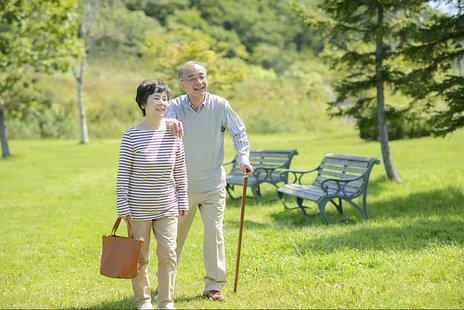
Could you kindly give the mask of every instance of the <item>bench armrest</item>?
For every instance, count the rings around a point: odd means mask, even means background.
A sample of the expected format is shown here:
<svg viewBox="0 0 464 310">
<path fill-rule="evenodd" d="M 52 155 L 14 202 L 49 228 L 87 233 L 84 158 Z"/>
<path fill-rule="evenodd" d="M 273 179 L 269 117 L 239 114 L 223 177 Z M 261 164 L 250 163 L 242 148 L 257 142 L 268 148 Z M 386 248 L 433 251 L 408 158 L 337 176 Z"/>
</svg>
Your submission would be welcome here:
<svg viewBox="0 0 464 310">
<path fill-rule="evenodd" d="M 284 180 L 287 180 L 287 183 L 295 183 L 302 184 L 302 182 L 301 181 L 303 176 L 309 173 L 311 173 L 318 170 L 319 167 L 316 167 L 316 168 L 308 170 L 303 171 L 301 170 L 295 170 L 287 169 L 283 170 L 280 174 L 280 178 Z M 291 176 L 293 177 L 291 182 L 289 180 L 289 175 L 293 175 Z"/>
<path fill-rule="evenodd" d="M 231 164 L 235 164 L 236 162 L 236 158 L 232 159 L 231 161 L 225 162 L 221 165 L 225 166 Z"/>
<path fill-rule="evenodd" d="M 272 174 L 276 169 L 280 169 L 285 167 L 285 165 L 280 165 L 282 166 L 266 167 L 258 167 L 254 168 L 253 172 L 253 176 L 257 178 L 260 182 L 264 182 L 268 181 L 268 182 L 272 181 Z"/>
<path fill-rule="evenodd" d="M 365 178 L 365 174 L 364 174 L 357 177 L 340 180 L 341 179 L 327 179 L 323 181 L 320 185 L 321 188 L 327 196 L 327 194 L 333 195 L 337 195 L 341 193 L 345 196 L 351 196 L 353 195 L 345 192 L 346 185 L 347 185 L 352 182 L 363 179 Z M 335 183 L 336 187 L 336 191 L 331 193 L 329 193 L 329 183 Z M 334 189 L 333 186 L 332 189 Z"/>
</svg>

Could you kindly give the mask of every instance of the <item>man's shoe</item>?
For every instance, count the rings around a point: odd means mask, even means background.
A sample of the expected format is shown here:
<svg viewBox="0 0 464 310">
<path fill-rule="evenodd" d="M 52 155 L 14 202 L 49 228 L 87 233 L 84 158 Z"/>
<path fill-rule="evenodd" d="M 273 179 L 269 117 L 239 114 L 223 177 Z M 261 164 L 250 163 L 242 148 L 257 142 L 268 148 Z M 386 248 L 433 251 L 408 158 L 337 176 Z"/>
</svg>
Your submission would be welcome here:
<svg viewBox="0 0 464 310">
<path fill-rule="evenodd" d="M 204 297 L 205 297 L 214 301 L 225 301 L 225 297 L 222 295 L 220 291 L 214 290 L 204 291 Z"/>
</svg>

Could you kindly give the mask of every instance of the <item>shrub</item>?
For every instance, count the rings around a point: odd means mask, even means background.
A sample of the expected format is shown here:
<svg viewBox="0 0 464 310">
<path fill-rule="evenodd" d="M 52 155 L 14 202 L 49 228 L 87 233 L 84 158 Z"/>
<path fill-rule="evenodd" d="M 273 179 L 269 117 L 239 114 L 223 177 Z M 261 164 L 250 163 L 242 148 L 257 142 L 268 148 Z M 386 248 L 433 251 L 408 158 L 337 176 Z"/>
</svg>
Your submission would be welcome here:
<svg viewBox="0 0 464 310">
<path fill-rule="evenodd" d="M 386 106 L 385 111 L 385 117 L 387 125 L 389 140 L 397 140 L 427 136 L 432 135 L 432 125 L 425 116 L 421 115 L 417 112 L 413 111 L 402 110 L 391 106 Z M 375 109 L 370 109 L 369 111 L 357 119 L 357 126 L 359 130 L 359 134 L 362 139 L 372 141 L 378 141 L 378 126 L 377 113 Z"/>
</svg>

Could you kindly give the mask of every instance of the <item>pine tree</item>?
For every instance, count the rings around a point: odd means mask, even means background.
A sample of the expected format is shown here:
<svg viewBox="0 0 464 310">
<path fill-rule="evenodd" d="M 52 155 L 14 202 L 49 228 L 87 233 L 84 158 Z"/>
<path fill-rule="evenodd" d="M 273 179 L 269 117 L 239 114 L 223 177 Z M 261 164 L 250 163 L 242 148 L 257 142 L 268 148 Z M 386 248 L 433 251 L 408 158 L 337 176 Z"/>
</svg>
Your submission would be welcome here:
<svg viewBox="0 0 464 310">
<path fill-rule="evenodd" d="M 434 115 L 431 120 L 433 124 L 436 135 L 444 136 L 464 126 L 464 78 L 463 74 L 464 46 L 464 1 L 449 1 L 454 9 L 446 14 L 434 14 L 420 23 L 411 23 L 400 32 L 401 44 L 401 54 L 408 60 L 415 63 L 417 67 L 403 78 L 399 86 L 403 92 L 415 98 L 412 104 L 422 101 L 427 101 L 426 108 L 433 111 Z M 445 102 L 445 107 L 439 107 L 436 102 L 437 97 Z"/>
<path fill-rule="evenodd" d="M 385 114 L 385 88 L 395 89 L 397 84 L 405 75 L 393 61 L 397 53 L 394 42 L 398 31 L 402 29 L 405 19 L 397 16 L 408 16 L 415 15 L 423 9 L 424 1 L 417 0 L 403 1 L 383 0 L 371 1 L 349 0 L 330 0 L 321 2 L 318 12 L 307 9 L 294 1 L 293 6 L 306 25 L 318 28 L 325 38 L 325 49 L 331 64 L 340 72 L 349 72 L 343 78 L 335 82 L 336 99 L 329 103 L 329 112 L 333 115 L 348 115 L 358 118 L 371 109 L 375 108 L 377 116 L 378 133 L 385 170 L 388 178 L 400 184 L 401 179 L 394 168 L 390 152 L 387 122 Z"/>
</svg>

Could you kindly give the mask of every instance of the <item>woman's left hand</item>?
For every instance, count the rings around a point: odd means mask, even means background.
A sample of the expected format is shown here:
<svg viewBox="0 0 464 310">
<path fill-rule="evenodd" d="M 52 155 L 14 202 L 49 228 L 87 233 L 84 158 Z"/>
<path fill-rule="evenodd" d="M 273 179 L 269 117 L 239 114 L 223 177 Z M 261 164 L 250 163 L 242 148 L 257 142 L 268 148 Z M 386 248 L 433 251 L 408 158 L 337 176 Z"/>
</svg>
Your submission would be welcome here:
<svg viewBox="0 0 464 310">
<path fill-rule="evenodd" d="M 184 216 L 188 214 L 188 210 L 179 210 L 179 216 Z"/>
</svg>

